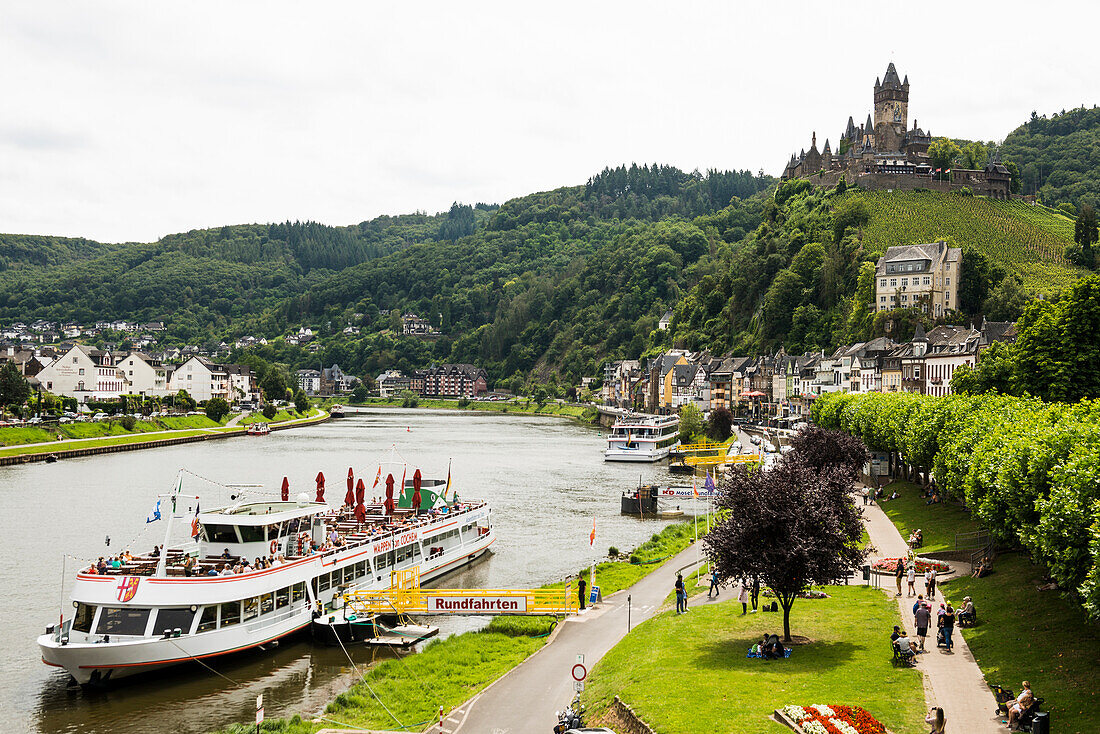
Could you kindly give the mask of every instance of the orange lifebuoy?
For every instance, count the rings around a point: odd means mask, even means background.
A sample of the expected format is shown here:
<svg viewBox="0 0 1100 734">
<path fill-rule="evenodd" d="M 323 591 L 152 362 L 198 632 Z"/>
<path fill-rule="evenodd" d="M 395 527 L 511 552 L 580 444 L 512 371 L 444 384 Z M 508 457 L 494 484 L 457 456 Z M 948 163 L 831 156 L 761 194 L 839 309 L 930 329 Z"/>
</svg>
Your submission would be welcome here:
<svg viewBox="0 0 1100 734">
<path fill-rule="evenodd" d="M 277 554 L 279 547 L 278 540 L 272 540 L 269 547 L 270 549 L 270 554 L 273 555 Z"/>
</svg>

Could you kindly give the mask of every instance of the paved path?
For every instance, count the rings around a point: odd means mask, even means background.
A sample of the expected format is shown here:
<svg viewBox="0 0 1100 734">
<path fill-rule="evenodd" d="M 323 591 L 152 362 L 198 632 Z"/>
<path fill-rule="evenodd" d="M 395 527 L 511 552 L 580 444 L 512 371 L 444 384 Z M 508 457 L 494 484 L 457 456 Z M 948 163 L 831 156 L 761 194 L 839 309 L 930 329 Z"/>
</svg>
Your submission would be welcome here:
<svg viewBox="0 0 1100 734">
<path fill-rule="evenodd" d="M 445 720 L 443 731 L 447 734 L 524 734 L 531 732 L 549 732 L 556 722 L 554 711 L 566 707 L 574 694 L 570 672 L 580 654 L 584 654 L 584 664 L 589 671 L 627 632 L 627 597 L 630 596 L 630 623 L 632 627 L 653 615 L 673 589 L 676 570 L 697 563 L 699 551 L 693 545 L 667 561 L 659 568 L 628 589 L 609 596 L 600 604 L 562 622 L 550 642 L 518 666 L 451 713 Z M 434 734 L 440 731 L 438 725 L 425 730 Z M 692 600 L 694 606 L 707 598 L 703 596 Z"/>
<path fill-rule="evenodd" d="M 926 699 L 929 706 L 938 706 L 944 708 L 949 731 L 970 734 L 1003 734 L 1006 730 L 1001 718 L 993 713 L 997 703 L 957 626 L 953 635 L 954 648 L 951 652 L 936 646 L 936 632 L 930 628 L 925 652 L 918 655 L 917 668 L 923 671 L 925 678 Z M 872 558 L 905 556 L 909 548 L 896 527 L 877 504 L 863 508 L 864 515 L 871 541 L 877 550 Z M 902 619 L 910 636 L 915 636 L 912 607 L 915 599 L 904 595 L 907 586 L 903 583 L 903 596 L 897 599 Z M 890 577 L 883 580 L 883 587 L 891 594 L 896 593 L 894 579 Z M 924 592 L 924 583 L 919 575 L 915 586 L 919 594 Z M 944 599 L 937 588 L 935 610 Z"/>
</svg>

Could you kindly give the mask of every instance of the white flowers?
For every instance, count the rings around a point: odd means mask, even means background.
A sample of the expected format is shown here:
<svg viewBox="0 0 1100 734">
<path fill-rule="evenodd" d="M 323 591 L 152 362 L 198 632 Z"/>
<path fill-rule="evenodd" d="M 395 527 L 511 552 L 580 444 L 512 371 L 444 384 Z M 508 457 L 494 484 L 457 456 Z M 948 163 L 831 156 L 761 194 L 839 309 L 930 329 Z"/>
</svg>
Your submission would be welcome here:
<svg viewBox="0 0 1100 734">
<path fill-rule="evenodd" d="M 848 723 L 837 718 L 830 718 L 830 723 L 842 734 L 859 734 L 858 730 Z"/>
<path fill-rule="evenodd" d="M 829 734 L 829 733 L 825 726 L 819 721 L 815 719 L 812 719 L 798 724 L 805 734 Z"/>
<path fill-rule="evenodd" d="M 801 720 L 807 718 L 809 715 L 802 706 L 788 705 L 781 708 L 781 712 L 787 717 L 797 723 L 801 722 Z"/>
<path fill-rule="evenodd" d="M 832 718 L 836 716 L 836 713 L 828 705 L 818 704 L 814 704 L 812 707 L 820 714 L 823 716 Z"/>
</svg>

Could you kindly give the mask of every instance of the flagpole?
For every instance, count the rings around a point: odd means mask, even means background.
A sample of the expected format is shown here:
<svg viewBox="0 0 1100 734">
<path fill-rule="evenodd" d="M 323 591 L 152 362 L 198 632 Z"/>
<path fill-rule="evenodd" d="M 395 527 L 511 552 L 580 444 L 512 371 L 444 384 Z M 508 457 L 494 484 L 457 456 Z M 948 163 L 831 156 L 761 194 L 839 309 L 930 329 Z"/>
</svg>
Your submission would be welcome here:
<svg viewBox="0 0 1100 734">
<path fill-rule="evenodd" d="M 182 470 L 177 473 L 177 478 L 176 485 L 172 492 L 171 499 L 171 506 L 168 519 L 166 523 L 166 529 L 164 539 L 161 546 L 159 558 L 154 575 L 162 577 L 166 575 L 167 548 L 170 537 L 172 522 L 176 509 L 176 502 L 179 492 L 182 487 Z"/>
</svg>

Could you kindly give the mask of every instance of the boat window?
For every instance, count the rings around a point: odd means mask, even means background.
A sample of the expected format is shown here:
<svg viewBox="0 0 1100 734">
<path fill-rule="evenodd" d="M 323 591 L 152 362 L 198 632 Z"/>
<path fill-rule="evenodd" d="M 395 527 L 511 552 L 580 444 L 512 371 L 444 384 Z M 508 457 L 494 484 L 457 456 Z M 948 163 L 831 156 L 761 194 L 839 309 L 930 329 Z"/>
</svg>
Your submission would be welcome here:
<svg viewBox="0 0 1100 734">
<path fill-rule="evenodd" d="M 286 535 L 296 535 L 299 531 L 299 527 L 301 520 L 300 518 L 293 518 L 286 523 Z"/>
<path fill-rule="evenodd" d="M 323 591 L 329 589 L 331 584 L 331 578 L 330 574 L 325 574 L 321 575 L 318 579 L 318 590 Z"/>
<path fill-rule="evenodd" d="M 305 594 L 305 582 L 300 582 L 295 584 L 291 588 L 291 598 L 292 602 L 297 602 L 304 598 Z"/>
<path fill-rule="evenodd" d="M 277 609 L 281 609 L 289 605 L 289 595 L 290 591 L 289 587 L 285 587 L 278 590 L 275 594 L 275 604 Z"/>
<path fill-rule="evenodd" d="M 243 614 L 242 618 L 245 623 L 257 617 L 259 613 L 259 597 L 251 597 L 243 600 Z"/>
<path fill-rule="evenodd" d="M 72 623 L 71 629 L 79 632 L 90 633 L 96 609 L 96 606 L 82 603 L 78 603 Z"/>
<path fill-rule="evenodd" d="M 204 527 L 208 537 L 212 543 L 238 543 L 239 541 L 234 526 L 230 525 L 205 524 Z"/>
<path fill-rule="evenodd" d="M 260 614 L 266 614 L 274 610 L 274 594 L 269 592 L 260 597 Z"/>
<path fill-rule="evenodd" d="M 213 630 L 217 627 L 217 617 L 218 609 L 217 605 L 212 605 L 204 608 L 197 629 L 197 633 Z"/>
<path fill-rule="evenodd" d="M 354 570 L 356 578 L 360 578 L 366 575 L 366 565 L 365 561 L 360 561 L 354 565 Z"/>
<path fill-rule="evenodd" d="M 349 565 L 343 569 L 342 576 L 342 582 L 345 583 L 351 582 L 354 578 L 355 572 L 354 567 Z"/>
<path fill-rule="evenodd" d="M 241 538 L 241 542 L 247 543 L 252 542 L 265 542 L 264 529 L 262 526 L 243 526 L 238 526 Z"/>
<path fill-rule="evenodd" d="M 162 633 L 166 630 L 171 630 L 180 629 L 183 634 L 189 634 L 195 613 L 189 608 L 165 608 L 159 610 L 153 628 L 153 633 Z"/>
<path fill-rule="evenodd" d="M 146 627 L 150 614 L 151 609 L 127 608 L 103 608 L 96 630 L 97 634 L 132 635 L 144 635 Z"/>
<path fill-rule="evenodd" d="M 240 612 L 241 602 L 237 601 L 223 603 L 221 606 L 221 627 L 224 627 L 240 623 Z"/>
</svg>

